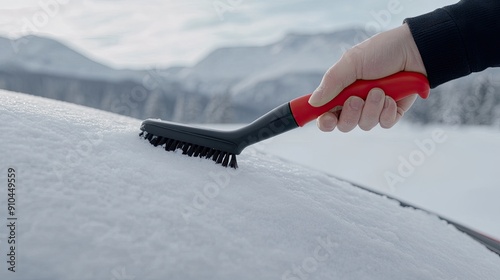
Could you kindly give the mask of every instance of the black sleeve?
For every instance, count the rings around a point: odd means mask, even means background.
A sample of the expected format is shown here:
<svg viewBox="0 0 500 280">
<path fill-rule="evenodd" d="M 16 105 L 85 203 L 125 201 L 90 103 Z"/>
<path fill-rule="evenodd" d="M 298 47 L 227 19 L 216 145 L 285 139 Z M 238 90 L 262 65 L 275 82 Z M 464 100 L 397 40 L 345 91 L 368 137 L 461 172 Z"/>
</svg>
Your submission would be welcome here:
<svg viewBox="0 0 500 280">
<path fill-rule="evenodd" d="M 423 60 L 431 87 L 435 87 L 446 82 L 472 73 L 481 71 L 489 67 L 500 66 L 500 0 L 462 0 L 456 4 L 444 7 L 427 14 L 405 20 L 411 31 Z"/>
</svg>

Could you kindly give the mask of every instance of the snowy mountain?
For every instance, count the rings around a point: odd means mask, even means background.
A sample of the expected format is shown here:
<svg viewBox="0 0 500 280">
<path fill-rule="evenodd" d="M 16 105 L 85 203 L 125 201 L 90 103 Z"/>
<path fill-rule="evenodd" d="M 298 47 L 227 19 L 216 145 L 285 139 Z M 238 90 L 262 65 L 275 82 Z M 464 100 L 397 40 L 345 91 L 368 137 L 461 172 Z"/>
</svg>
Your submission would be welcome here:
<svg viewBox="0 0 500 280">
<path fill-rule="evenodd" d="M 51 39 L 29 36 L 14 40 L 0 38 L 0 46 L 7 51 L 0 53 L 0 88 L 71 102 L 141 119 L 152 117 L 183 122 L 211 123 L 250 122 L 275 107 L 294 98 L 312 92 L 320 82 L 323 74 L 342 54 L 346 49 L 369 35 L 361 28 L 351 28 L 328 33 L 310 34 L 289 34 L 278 41 L 267 45 L 226 47 L 217 49 L 192 66 L 140 71 L 114 69 L 98 63 Z M 428 100 L 419 100 L 407 115 L 406 120 L 419 123 L 474 124 L 500 126 L 500 69 L 490 69 L 483 72 L 445 84 L 433 90 Z"/>
<path fill-rule="evenodd" d="M 204 82 L 226 82 L 237 81 L 241 83 L 257 82 L 257 80 L 278 77 L 284 74 L 298 72 L 322 72 L 341 56 L 345 47 L 353 45 L 355 36 L 359 34 L 365 34 L 363 29 L 347 29 L 329 33 L 309 34 L 288 34 L 277 42 L 268 45 L 239 47 L 227 47 L 216 49 L 192 67 L 187 68 L 181 73 L 183 77 L 200 80 Z"/>
<path fill-rule="evenodd" d="M 421 211 L 401 207 L 396 202 L 360 189 L 320 172 L 280 160 L 254 149 L 245 150 L 239 159 L 240 170 L 224 169 L 208 160 L 191 158 L 175 153 L 168 153 L 152 146 L 138 137 L 140 121 L 92 109 L 17 93 L 2 91 L 0 95 L 0 121 L 2 125 L 0 161 L 4 176 L 15 174 L 15 186 L 0 188 L 0 197 L 7 198 L 9 193 L 15 193 L 15 208 L 9 218 L 17 218 L 15 224 L 0 230 L 0 252 L 12 261 L 1 264 L 0 275 L 2 279 L 305 279 L 497 279 L 500 272 L 500 259 L 481 245 L 436 217 Z M 1 220 L 7 221 L 7 208 L 0 212 Z M 5 246 L 8 239 L 17 241 L 12 248 Z"/>
<path fill-rule="evenodd" d="M 0 55 L 0 88 L 68 102 L 113 112 L 118 114 L 140 118 L 154 117 L 178 121 L 207 122 L 231 122 L 230 111 L 219 111 L 222 107 L 220 97 L 208 97 L 195 92 L 188 91 L 181 81 L 169 78 L 177 72 L 176 68 L 161 71 L 157 70 L 124 70 L 114 69 L 98 63 L 78 53 L 67 46 L 52 39 L 34 36 L 26 36 L 16 40 L 12 40 L 0 37 L 0 47 L 5 50 Z"/>
<path fill-rule="evenodd" d="M 68 47 L 52 39 L 34 36 L 27 36 L 15 40 L 11 40 L 0 37 L 0 47 L 5 51 L 0 54 L 0 88 L 41 96 L 96 108 L 138 118 L 155 117 L 178 120 L 189 118 L 193 121 L 201 121 L 203 115 L 187 115 L 192 103 L 206 104 L 211 102 L 207 98 L 187 92 L 176 83 L 159 76 L 155 71 L 120 70 L 111 68 L 93 61 Z"/>
<path fill-rule="evenodd" d="M 277 106 L 294 98 L 311 92 L 319 83 L 325 70 L 329 68 L 331 64 L 340 58 L 345 49 L 353 45 L 360 36 L 368 36 L 364 30 L 354 28 L 329 33 L 309 34 L 289 34 L 277 42 L 261 46 L 235 47 L 228 47 L 216 49 L 195 65 L 178 72 L 176 78 L 183 81 L 188 85 L 190 90 L 209 95 L 223 95 L 229 100 L 238 114 L 235 121 L 250 121 Z"/>
<path fill-rule="evenodd" d="M 415 104 L 409 112 L 405 115 L 405 119 L 418 123 L 443 123 L 449 125 L 486 125 L 500 128 L 500 68 L 491 68 L 482 72 L 473 74 L 442 85 L 432 90 L 431 95 L 427 100 L 417 100 Z"/>
<path fill-rule="evenodd" d="M 210 95 L 221 95 L 231 102 L 238 116 L 235 121 L 249 122 L 279 105 L 296 97 L 312 92 L 320 82 L 324 73 L 334 62 L 338 60 L 346 49 L 369 36 L 364 29 L 353 28 L 329 33 L 317 34 L 289 34 L 279 41 L 270 45 L 247 47 L 228 47 L 215 50 L 197 64 L 178 72 L 176 78 L 185 82 L 192 91 Z M 452 81 L 432 90 L 430 98 L 426 100 L 418 100 L 415 106 L 408 113 L 405 119 L 417 123 L 443 123 L 447 124 L 488 125 L 500 127 L 500 69 L 492 68 L 485 71 Z"/>
<path fill-rule="evenodd" d="M 116 70 L 92 60 L 69 47 L 55 40 L 48 38 L 33 35 L 29 35 L 17 39 L 11 40 L 6 38 L 0 37 L 0 46 L 3 50 L 0 54 L 0 70 L 8 72 L 11 71 L 24 71 L 34 73 L 49 74 L 84 79 L 93 79 L 113 81 L 117 81 L 129 79 L 138 80 L 141 78 L 139 71 L 120 70 Z"/>
</svg>

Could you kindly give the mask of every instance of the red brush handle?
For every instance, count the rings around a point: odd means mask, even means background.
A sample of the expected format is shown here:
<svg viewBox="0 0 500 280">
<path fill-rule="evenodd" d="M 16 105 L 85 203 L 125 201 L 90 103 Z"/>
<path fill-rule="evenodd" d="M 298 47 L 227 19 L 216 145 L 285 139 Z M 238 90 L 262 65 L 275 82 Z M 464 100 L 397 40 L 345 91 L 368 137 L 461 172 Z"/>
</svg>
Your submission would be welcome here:
<svg viewBox="0 0 500 280">
<path fill-rule="evenodd" d="M 338 106 L 343 106 L 346 100 L 351 96 L 358 96 L 365 100 L 370 90 L 374 88 L 379 88 L 383 90 L 387 96 L 392 97 L 396 102 L 410 95 L 417 93 L 424 99 L 428 97 L 430 88 L 427 78 L 422 74 L 414 72 L 400 72 L 387 77 L 375 80 L 358 80 L 344 89 L 341 93 L 328 103 L 320 107 L 313 107 L 308 102 L 311 94 L 306 95 L 297 98 L 289 102 L 292 113 L 297 123 L 301 127 L 325 113 Z"/>
</svg>

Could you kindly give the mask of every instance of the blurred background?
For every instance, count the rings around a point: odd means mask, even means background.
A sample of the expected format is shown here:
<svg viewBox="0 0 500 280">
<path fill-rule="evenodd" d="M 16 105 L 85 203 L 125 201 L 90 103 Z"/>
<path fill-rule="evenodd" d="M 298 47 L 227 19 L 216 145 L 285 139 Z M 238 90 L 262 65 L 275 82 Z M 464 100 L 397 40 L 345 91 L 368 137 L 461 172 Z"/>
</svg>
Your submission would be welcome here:
<svg viewBox="0 0 500 280">
<path fill-rule="evenodd" d="M 449 0 L 431 1 L 392 0 L 370 1 L 261 1 L 239 0 L 136 1 L 58 0 L 22 0 L 2 5 L 0 9 L 0 88 L 67 101 L 142 119 L 152 117 L 184 122 L 211 123 L 238 123 L 251 121 L 277 105 L 314 90 L 326 70 L 351 46 L 364 40 L 374 34 L 400 25 L 405 18 L 415 16 L 454 2 Z M 500 114 L 499 97 L 493 93 L 498 87 L 497 71 L 492 70 L 437 88 L 424 107 L 419 102 L 407 116 L 406 120 L 419 123 L 442 122 L 446 123 L 499 125 Z M 467 103 L 462 101 L 472 93 L 475 97 Z M 129 106 L 120 106 L 123 102 L 134 103 Z M 445 91 L 453 95 L 436 94 Z M 467 112 L 467 105 L 475 107 Z"/>
<path fill-rule="evenodd" d="M 417 15 L 457 1 L 445 0 L 430 1 L 394 0 L 373 1 L 363 0 L 359 2 L 315 0 L 311 1 L 283 0 L 272 1 L 240 0 L 149 0 L 142 2 L 127 0 L 112 1 L 108 0 L 20 0 L 3 3 L 1 8 L 0 31 L 2 35 L 14 38 L 29 34 L 37 34 L 50 37 L 66 43 L 88 56 L 110 66 L 142 69 L 156 67 L 166 68 L 176 64 L 193 65 L 217 47 L 244 45 L 261 45 L 274 43 L 290 32 L 301 32 L 308 33 L 329 32 L 355 26 L 364 28 L 366 24 L 374 20 L 378 23 L 381 30 L 400 25 L 404 18 Z M 387 10 L 390 5 L 397 7 L 389 18 L 378 21 L 374 15 L 383 10 Z"/>
<path fill-rule="evenodd" d="M 350 47 L 377 33 L 400 25 L 405 18 L 416 16 L 458 1 L 442 0 L 364 0 L 360 1 L 320 0 L 309 1 L 205 0 L 151 0 L 143 1 L 121 0 L 20 0 L 3 3 L 0 12 L 0 88 L 70 102 L 140 119 L 155 118 L 187 123 L 235 124 L 249 122 L 278 105 L 315 89 L 325 71 Z M 270 141 L 259 147 L 264 151 L 303 164 L 404 199 L 500 238 L 499 207 L 496 199 L 500 194 L 494 167 L 498 166 L 500 114 L 500 73 L 498 69 L 490 69 L 443 85 L 432 90 L 429 100 L 419 100 L 407 114 L 402 125 L 388 131 L 377 129 L 368 133 L 357 130 L 349 134 L 319 134 L 315 128 L 307 128 L 299 134 Z M 397 173 L 398 166 L 420 147 L 414 143 L 429 138 L 437 127 L 444 130 L 448 142 L 438 146 L 413 173 L 395 186 L 387 182 L 387 172 Z M 307 151 L 298 144 L 318 141 Z"/>
</svg>

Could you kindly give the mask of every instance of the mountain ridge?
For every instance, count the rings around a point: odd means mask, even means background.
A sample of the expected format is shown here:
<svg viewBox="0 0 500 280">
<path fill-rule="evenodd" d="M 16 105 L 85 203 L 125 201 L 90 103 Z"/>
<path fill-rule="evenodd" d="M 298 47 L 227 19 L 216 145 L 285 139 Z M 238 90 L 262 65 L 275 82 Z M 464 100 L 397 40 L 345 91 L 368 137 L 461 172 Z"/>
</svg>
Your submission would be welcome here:
<svg viewBox="0 0 500 280">
<path fill-rule="evenodd" d="M 257 46 L 222 47 L 214 50 L 191 67 L 177 66 L 164 69 L 142 70 L 126 70 L 115 69 L 92 60 L 53 39 L 34 36 L 21 37 L 16 41 L 0 37 L 0 46 L 7 50 L 0 55 L 0 88 L 74 102 L 78 104 L 120 113 L 138 118 L 157 118 L 185 122 L 250 122 L 276 106 L 314 90 L 321 80 L 323 73 L 340 58 L 344 50 L 353 45 L 364 31 L 359 28 L 347 28 L 339 30 L 314 34 L 292 33 L 273 43 Z M 430 98 L 424 101 L 419 100 L 406 115 L 405 120 L 421 123 L 443 122 L 447 123 L 491 125 L 500 126 L 500 95 L 500 83 L 495 80 L 500 73 L 497 68 L 489 70 L 451 82 L 432 90 Z M 137 102 L 129 106 L 128 110 L 114 110 L 109 101 L 125 103 L 133 92 L 140 92 L 153 101 Z M 471 95 L 480 110 L 474 113 L 459 100 L 470 99 Z M 24 77 L 30 84 L 23 82 Z"/>
<path fill-rule="evenodd" d="M 115 80 L 138 79 L 141 71 L 137 71 L 122 69 L 116 69 L 96 61 L 80 53 L 63 43 L 51 38 L 32 35 L 28 35 L 15 39 L 9 39 L 4 37 L 0 37 L 0 45 L 4 51 L 0 58 L 0 69 L 7 70 L 12 67 L 29 72 L 51 74 L 63 76 L 97 79 Z"/>
</svg>

